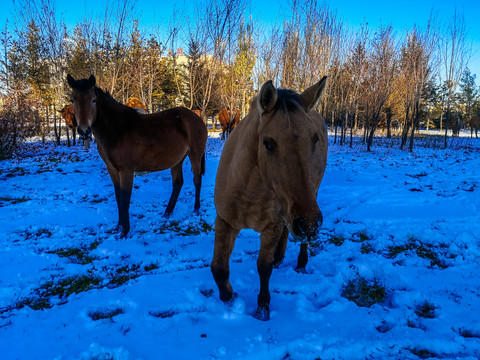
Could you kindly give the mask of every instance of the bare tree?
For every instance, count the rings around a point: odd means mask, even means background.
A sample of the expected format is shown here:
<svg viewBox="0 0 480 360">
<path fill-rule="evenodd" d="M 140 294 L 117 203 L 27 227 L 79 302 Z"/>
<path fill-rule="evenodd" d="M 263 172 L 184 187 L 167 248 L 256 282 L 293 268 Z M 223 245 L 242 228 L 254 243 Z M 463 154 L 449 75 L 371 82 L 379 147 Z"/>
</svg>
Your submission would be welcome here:
<svg viewBox="0 0 480 360">
<path fill-rule="evenodd" d="M 303 2 L 298 0 L 292 0 L 290 4 L 290 13 L 283 25 L 282 50 L 280 61 L 281 81 L 281 87 L 292 88 L 301 91 L 327 73 L 335 57 L 344 56 L 345 52 L 342 46 L 342 36 L 343 26 L 341 22 L 337 20 L 335 12 L 330 11 L 327 5 L 323 4 L 319 6 L 316 0 L 308 0 Z"/>
<path fill-rule="evenodd" d="M 455 93 L 465 67 L 468 62 L 471 55 L 471 49 L 466 40 L 466 29 L 464 17 L 455 10 L 454 14 L 444 34 L 440 37 L 438 44 L 439 46 L 439 54 L 441 61 L 443 74 L 439 71 L 440 79 L 440 83 L 444 83 L 446 87 L 446 98 L 445 137 L 445 148 L 447 147 L 447 143 L 449 123 L 452 111 L 452 107 Z"/>
<path fill-rule="evenodd" d="M 222 76 L 225 70 L 225 63 L 232 59 L 233 53 L 232 43 L 238 38 L 235 35 L 242 20 L 244 11 L 246 5 L 244 0 L 208 0 L 206 4 L 201 5 L 205 12 L 203 17 L 196 17 L 195 29 L 189 33 L 195 34 L 195 39 L 200 49 L 201 57 L 201 61 L 204 65 L 204 69 L 201 80 L 200 95 L 201 102 L 200 107 L 203 116 L 205 116 L 208 107 L 212 98 L 214 89 L 213 85 L 218 81 L 219 76 Z M 201 8 L 197 11 L 201 14 Z"/>
<path fill-rule="evenodd" d="M 366 25 L 363 25 L 360 31 L 356 35 L 354 44 L 350 55 L 347 60 L 351 75 L 350 93 L 349 102 L 350 124 L 350 147 L 353 147 L 353 129 L 357 126 L 357 122 L 355 120 L 357 117 L 360 99 L 362 98 L 362 89 L 366 89 L 362 85 L 365 81 L 368 67 L 367 56 L 367 50 L 366 48 L 368 36 L 368 29 Z"/>
<path fill-rule="evenodd" d="M 374 135 L 379 122 L 381 112 L 384 105 L 392 92 L 392 86 L 395 73 L 397 67 L 396 46 L 391 26 L 386 27 L 380 26 L 375 35 L 372 41 L 372 47 L 370 55 L 367 78 L 366 82 L 369 92 L 368 100 L 371 111 L 368 121 L 368 125 L 369 133 L 367 141 L 367 151 L 370 151 L 372 144 Z"/>
<path fill-rule="evenodd" d="M 431 74 L 431 61 L 436 41 L 434 36 L 435 32 L 430 23 L 424 33 L 420 34 L 414 29 L 410 35 L 408 41 L 408 47 L 411 51 L 409 61 L 411 72 L 413 76 L 412 90 L 413 96 L 413 108 L 412 125 L 409 148 L 412 153 L 414 145 L 414 133 L 419 124 L 420 108 L 421 103 L 424 99 L 426 94 L 426 87 Z"/>
</svg>

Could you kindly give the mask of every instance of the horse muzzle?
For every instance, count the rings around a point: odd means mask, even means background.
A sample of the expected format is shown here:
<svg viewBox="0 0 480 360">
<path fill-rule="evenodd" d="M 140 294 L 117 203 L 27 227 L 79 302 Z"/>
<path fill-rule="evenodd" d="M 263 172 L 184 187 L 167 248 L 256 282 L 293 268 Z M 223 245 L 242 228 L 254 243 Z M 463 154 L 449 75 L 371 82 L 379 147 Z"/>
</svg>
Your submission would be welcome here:
<svg viewBox="0 0 480 360">
<path fill-rule="evenodd" d="M 313 221 L 309 221 L 306 217 L 300 216 L 294 218 L 292 222 L 290 232 L 295 242 L 308 243 L 316 238 L 318 234 L 319 229 L 323 222 L 323 217 L 321 212 L 318 213 Z"/>
<path fill-rule="evenodd" d="M 84 130 L 79 127 L 77 129 L 78 134 L 80 135 L 80 139 L 85 141 L 86 140 L 91 140 L 92 138 L 92 130 L 90 126 L 85 129 L 87 130 Z"/>
</svg>

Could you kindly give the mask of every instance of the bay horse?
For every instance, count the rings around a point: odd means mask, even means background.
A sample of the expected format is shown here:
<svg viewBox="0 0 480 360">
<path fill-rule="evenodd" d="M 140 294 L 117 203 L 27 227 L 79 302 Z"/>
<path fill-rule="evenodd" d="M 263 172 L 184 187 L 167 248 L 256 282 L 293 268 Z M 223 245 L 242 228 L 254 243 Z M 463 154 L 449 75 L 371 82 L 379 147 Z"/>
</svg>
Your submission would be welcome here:
<svg viewBox="0 0 480 360">
<path fill-rule="evenodd" d="M 68 129 L 71 129 L 73 137 L 73 144 L 75 147 L 76 143 L 76 131 L 77 125 L 74 112 L 74 108 L 73 105 L 66 105 L 65 107 L 60 110 L 59 111 L 67 126 L 67 139 L 68 137 Z M 70 147 L 70 143 L 68 140 L 68 144 Z"/>
<path fill-rule="evenodd" d="M 308 258 L 308 243 L 316 237 L 323 218 L 316 200 L 318 190 L 326 168 L 328 139 L 325 121 L 315 109 L 325 87 L 326 76 L 300 94 L 289 90 L 275 89 L 271 81 L 265 82 L 258 95 L 251 100 L 249 113 L 226 140 L 217 171 L 214 199 L 217 214 L 215 226 L 215 242 L 211 270 L 219 290 L 220 300 L 232 303 L 234 294 L 229 278 L 229 260 L 237 236 L 242 229 L 248 228 L 260 233 L 261 244 L 257 264 L 260 281 L 258 304 L 254 317 L 261 320 L 268 320 L 270 303 L 269 282 L 273 267 L 283 262 L 289 232 L 295 241 L 302 243 L 296 271 L 304 271 Z"/>
<path fill-rule="evenodd" d="M 230 112 L 230 110 L 226 108 L 222 108 L 219 113 L 218 116 L 222 131 L 221 139 L 224 140 L 233 130 L 239 122 L 240 120 L 240 110 Z"/>
<path fill-rule="evenodd" d="M 171 215 L 183 184 L 183 163 L 186 157 L 190 159 L 194 176 L 195 194 L 194 212 L 198 212 L 200 207 L 200 195 L 202 176 L 205 171 L 205 150 L 207 138 L 207 130 L 202 120 L 195 114 L 186 108 L 178 107 L 151 114 L 140 114 L 135 110 L 116 101 L 113 97 L 96 86 L 96 81 L 93 75 L 88 79 L 75 80 L 69 73 L 66 80 L 72 89 L 72 100 L 78 125 L 78 133 L 85 139 L 95 134 L 99 154 L 105 163 L 115 189 L 115 195 L 118 208 L 118 228 L 123 237 L 130 231 L 129 208 L 134 176 L 135 171 L 157 171 L 171 169 L 173 190 L 165 212 L 165 217 Z"/>
<path fill-rule="evenodd" d="M 472 116 L 470 120 L 470 126 L 471 134 L 471 138 L 473 138 L 473 131 L 475 130 L 476 137 L 478 140 L 478 131 L 480 128 L 480 117 L 476 116 Z"/>
</svg>

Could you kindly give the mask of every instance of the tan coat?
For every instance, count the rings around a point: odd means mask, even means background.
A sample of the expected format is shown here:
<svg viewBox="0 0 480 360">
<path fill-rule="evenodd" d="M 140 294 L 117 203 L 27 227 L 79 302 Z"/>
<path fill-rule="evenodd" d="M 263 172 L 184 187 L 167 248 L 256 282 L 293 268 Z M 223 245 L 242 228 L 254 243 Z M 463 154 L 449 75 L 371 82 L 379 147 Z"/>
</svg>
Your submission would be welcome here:
<svg viewBox="0 0 480 360">
<path fill-rule="evenodd" d="M 248 228 L 253 229 L 261 234 L 261 245 L 258 264 L 261 286 L 256 317 L 263 320 L 268 319 L 270 297 L 268 289 L 268 282 L 274 262 L 278 264 L 283 260 L 289 231 L 295 240 L 303 242 L 302 251 L 297 268 L 304 268 L 307 261 L 307 242 L 315 237 L 322 220 L 322 215 L 316 201 L 318 189 L 326 168 L 328 139 L 325 122 L 318 112 L 314 109 L 324 88 L 326 77 L 300 95 L 284 90 L 276 90 L 270 81 L 264 84 L 259 94 L 251 101 L 249 113 L 238 125 L 226 141 L 217 172 L 215 191 L 215 203 L 217 214 L 215 233 L 215 248 L 212 263 L 212 271 L 220 292 L 220 298 L 225 301 L 231 301 L 233 293 L 229 280 L 229 259 L 236 237 L 241 229 Z"/>
</svg>

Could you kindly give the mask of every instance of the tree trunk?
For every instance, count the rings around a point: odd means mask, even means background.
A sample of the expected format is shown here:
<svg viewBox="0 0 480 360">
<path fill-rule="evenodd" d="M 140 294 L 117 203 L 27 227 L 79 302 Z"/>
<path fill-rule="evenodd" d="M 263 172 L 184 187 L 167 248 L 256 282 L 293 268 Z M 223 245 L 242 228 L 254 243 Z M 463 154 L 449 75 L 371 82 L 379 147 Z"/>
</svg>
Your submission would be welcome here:
<svg viewBox="0 0 480 360">
<path fill-rule="evenodd" d="M 66 128 L 67 145 L 69 148 L 71 145 L 71 143 L 69 134 L 70 132 L 68 126 Z"/>
<path fill-rule="evenodd" d="M 58 134 L 56 134 L 57 145 L 59 145 L 61 144 L 61 140 L 62 126 L 61 119 L 58 119 L 58 130 L 57 128 Z M 57 124 L 57 115 L 56 106 L 54 103 L 53 109 L 54 123 Z"/>
<path fill-rule="evenodd" d="M 410 120 L 406 119 L 404 128 L 403 128 L 402 132 L 401 141 L 401 145 L 400 149 L 403 150 L 404 146 L 405 146 L 407 141 L 409 129 L 410 129 Z"/>
<path fill-rule="evenodd" d="M 392 113 L 390 109 L 389 108 L 386 112 L 386 119 L 387 133 L 387 137 L 389 140 L 392 136 L 391 131 L 391 129 Z"/>
<path fill-rule="evenodd" d="M 369 152 L 371 151 L 371 147 L 373 143 L 373 139 L 376 127 L 375 125 L 372 125 L 368 138 L 367 145 L 367 152 Z"/>
<path fill-rule="evenodd" d="M 331 119 L 332 125 L 334 128 L 334 144 L 336 144 L 337 136 L 337 128 L 335 120 L 335 114 L 333 110 L 332 112 L 332 117 Z"/>
<path fill-rule="evenodd" d="M 449 115 L 450 110 L 448 108 L 447 110 L 445 122 L 445 130 L 444 143 L 444 147 L 446 150 L 448 141 L 447 142 L 448 137 L 448 133 L 449 123 L 450 113 Z"/>
<path fill-rule="evenodd" d="M 340 145 L 343 145 L 344 133 L 344 119 L 342 115 L 341 117 L 341 121 L 340 128 L 341 126 L 340 137 Z"/>
<path fill-rule="evenodd" d="M 418 111 L 418 109 L 415 113 L 415 119 L 411 121 L 413 122 L 411 132 L 410 138 L 409 151 L 412 152 L 413 152 L 414 142 L 414 134 L 419 122 Z"/>
<path fill-rule="evenodd" d="M 354 147 L 353 146 L 353 125 L 354 117 L 356 117 L 356 115 L 352 114 L 350 115 L 351 119 L 350 134 L 350 148 Z"/>
</svg>

